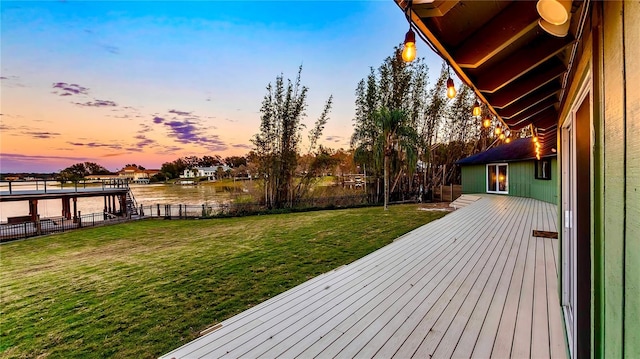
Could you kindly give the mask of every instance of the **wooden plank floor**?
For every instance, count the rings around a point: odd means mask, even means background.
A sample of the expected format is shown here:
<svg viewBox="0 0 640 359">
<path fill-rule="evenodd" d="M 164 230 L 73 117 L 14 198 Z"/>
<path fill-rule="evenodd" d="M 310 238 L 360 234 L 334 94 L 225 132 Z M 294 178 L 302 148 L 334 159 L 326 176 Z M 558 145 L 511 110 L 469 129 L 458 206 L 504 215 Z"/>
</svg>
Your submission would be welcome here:
<svg viewBox="0 0 640 359">
<path fill-rule="evenodd" d="M 393 243 L 357 261 L 315 278 L 223 322 L 220 328 L 166 354 L 163 358 L 217 358 L 221 357 L 264 358 L 352 358 L 409 358 L 486 357 L 507 358 L 566 358 L 563 322 L 558 296 L 558 239 L 532 237 L 532 230 L 557 232 L 556 205 L 526 198 L 484 195 L 480 200 L 404 235 Z"/>
</svg>

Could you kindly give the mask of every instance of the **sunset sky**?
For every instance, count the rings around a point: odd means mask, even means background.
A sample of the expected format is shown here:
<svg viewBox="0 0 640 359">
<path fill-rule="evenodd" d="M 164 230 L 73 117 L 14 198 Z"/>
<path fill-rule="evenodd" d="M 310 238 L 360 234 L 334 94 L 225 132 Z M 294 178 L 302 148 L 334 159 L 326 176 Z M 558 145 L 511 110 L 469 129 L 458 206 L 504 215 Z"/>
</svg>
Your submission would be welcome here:
<svg viewBox="0 0 640 359">
<path fill-rule="evenodd" d="M 129 162 L 158 169 L 163 162 L 190 155 L 245 155 L 251 148 L 250 138 L 258 131 L 260 119 L 259 111 L 267 84 L 280 74 L 293 79 L 299 66 L 303 65 L 302 82 L 309 87 L 306 123 L 311 127 L 329 96 L 333 94 L 335 102 L 321 142 L 332 148 L 348 148 L 354 113 L 354 91 L 358 81 L 367 75 L 370 66 L 377 67 L 403 39 L 409 25 L 393 0 L 367 1 L 68 1 L 1 1 L 1 63 L 0 172 L 56 172 L 78 162 L 96 162 L 115 172 Z M 419 41 L 417 54 L 428 58 L 430 79 L 436 79 L 441 61 Z"/>
</svg>

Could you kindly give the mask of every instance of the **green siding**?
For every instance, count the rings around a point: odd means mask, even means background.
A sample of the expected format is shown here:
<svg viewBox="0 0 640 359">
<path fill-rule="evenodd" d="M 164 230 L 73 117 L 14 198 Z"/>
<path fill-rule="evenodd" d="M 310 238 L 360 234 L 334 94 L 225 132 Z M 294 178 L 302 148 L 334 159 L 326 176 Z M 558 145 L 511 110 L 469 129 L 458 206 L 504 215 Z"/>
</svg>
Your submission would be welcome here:
<svg viewBox="0 0 640 359">
<path fill-rule="evenodd" d="M 486 193 L 486 165 L 481 164 L 479 165 L 470 165 L 461 167 L 462 185 L 462 193 Z"/>
<path fill-rule="evenodd" d="M 558 173 L 557 158 L 552 158 L 551 175 L 551 180 L 543 180 L 535 179 L 535 161 L 532 160 L 508 163 L 508 195 L 513 196 L 532 198 L 547 202 L 556 204 L 558 200 Z M 462 193 L 486 193 L 486 164 L 462 166 Z"/>
<path fill-rule="evenodd" d="M 623 76 L 622 17 L 622 2 L 603 2 L 604 10 L 604 36 L 603 40 L 604 62 L 603 78 L 604 82 L 604 115 L 602 120 L 603 130 L 600 134 L 604 137 L 602 142 L 604 154 L 603 173 L 604 197 L 602 210 L 604 217 L 603 225 L 606 238 L 603 242 L 604 250 L 604 306 L 603 311 L 604 333 L 603 352 L 605 358 L 623 358 L 623 311 L 624 233 L 624 135 L 623 102 L 624 96 L 623 85 L 624 81 Z"/>
<path fill-rule="evenodd" d="M 601 71 L 597 80 L 594 126 L 596 133 L 594 188 L 594 215 L 593 242 L 596 267 L 593 274 L 595 299 L 593 311 L 600 320 L 594 324 L 594 356 L 608 358 L 640 358 L 640 162 L 640 100 L 640 49 L 640 3 L 636 1 L 605 1 L 600 4 L 603 11 L 601 33 L 595 33 L 602 40 L 602 47 L 594 55 Z"/>
<path fill-rule="evenodd" d="M 626 114 L 626 193 L 625 280 L 625 307 L 624 318 L 625 322 L 624 353 L 626 358 L 640 358 L 640 237 L 640 140 L 640 97 L 640 35 L 640 27 L 638 23 L 640 16 L 640 2 L 634 1 L 624 3 L 625 33 L 626 102 L 625 106 Z"/>
</svg>

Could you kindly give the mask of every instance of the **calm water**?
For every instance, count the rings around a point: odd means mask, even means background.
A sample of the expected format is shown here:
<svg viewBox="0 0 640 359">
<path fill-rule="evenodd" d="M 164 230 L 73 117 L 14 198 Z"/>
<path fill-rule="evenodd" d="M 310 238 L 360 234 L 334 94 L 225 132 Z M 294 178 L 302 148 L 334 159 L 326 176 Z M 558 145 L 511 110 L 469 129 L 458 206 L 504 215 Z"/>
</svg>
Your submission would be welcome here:
<svg viewBox="0 0 640 359">
<path fill-rule="evenodd" d="M 135 185 L 130 186 L 138 205 L 173 204 L 184 204 L 193 205 L 222 203 L 230 200 L 231 196 L 229 192 L 217 192 L 214 186 L 207 185 L 189 186 L 184 186 L 168 184 Z M 0 222 L 6 223 L 8 217 L 28 215 L 29 213 L 27 200 L 17 202 L 0 202 Z M 77 203 L 78 210 L 81 214 L 102 213 L 104 206 L 103 196 L 92 198 L 78 198 Z M 38 212 L 42 218 L 61 216 L 62 212 L 61 200 L 40 200 L 38 204 Z M 13 191 L 32 190 L 37 189 L 35 183 L 31 182 L 13 183 L 12 187 Z M 50 181 L 47 185 L 47 189 L 59 189 L 60 185 Z M 1 183 L 0 192 L 8 192 L 8 187 L 6 183 Z M 41 191 L 44 187 L 41 181 L 37 186 Z M 71 186 L 65 184 L 66 188 Z"/>
</svg>

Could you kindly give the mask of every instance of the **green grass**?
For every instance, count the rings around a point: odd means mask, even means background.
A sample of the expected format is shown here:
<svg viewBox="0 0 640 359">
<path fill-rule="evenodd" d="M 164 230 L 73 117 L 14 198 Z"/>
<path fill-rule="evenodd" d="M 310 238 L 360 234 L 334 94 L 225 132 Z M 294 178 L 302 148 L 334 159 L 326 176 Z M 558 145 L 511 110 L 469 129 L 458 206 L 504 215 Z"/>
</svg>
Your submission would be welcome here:
<svg viewBox="0 0 640 359">
<path fill-rule="evenodd" d="M 200 331 L 320 274 L 353 261 L 389 243 L 395 238 L 423 224 L 443 216 L 442 212 L 418 211 L 416 205 L 392 206 L 387 213 L 379 207 L 207 220 L 146 220 L 31 239 L 0 245 L 0 357 L 84 358 L 89 357 L 149 358 L 156 357 L 196 338 Z"/>
</svg>

